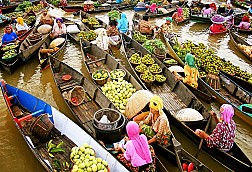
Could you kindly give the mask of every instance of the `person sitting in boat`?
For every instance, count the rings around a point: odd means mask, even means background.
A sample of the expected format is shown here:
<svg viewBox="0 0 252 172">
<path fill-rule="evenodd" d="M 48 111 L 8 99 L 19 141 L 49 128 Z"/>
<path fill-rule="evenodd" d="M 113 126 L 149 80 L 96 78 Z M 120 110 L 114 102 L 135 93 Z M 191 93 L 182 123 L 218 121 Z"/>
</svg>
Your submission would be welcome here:
<svg viewBox="0 0 252 172">
<path fill-rule="evenodd" d="M 118 21 L 118 25 L 117 26 L 118 30 L 122 33 L 126 33 L 128 30 L 128 24 L 129 22 L 128 21 L 125 13 L 121 13 L 121 17 Z"/>
<path fill-rule="evenodd" d="M 223 104 L 220 109 L 221 116 L 220 117 L 220 121 L 217 117 L 216 114 L 212 111 L 210 111 L 210 113 L 214 118 L 217 124 L 216 123 L 216 128 L 212 131 L 211 135 L 209 135 L 203 131 L 199 129 L 198 128 L 195 132 L 200 138 L 205 139 L 206 142 L 208 147 L 211 148 L 217 148 L 223 151 L 229 151 L 233 146 L 235 139 L 235 135 L 236 125 L 233 119 L 232 118 L 234 114 L 234 110 L 232 106 L 228 104 Z"/>
<path fill-rule="evenodd" d="M 251 4 L 248 10 L 248 13 L 251 17 L 252 15 L 252 4 Z"/>
<path fill-rule="evenodd" d="M 157 14 L 158 12 L 158 5 L 157 7 L 156 3 L 152 3 L 150 6 L 146 6 L 147 8 L 146 14 L 147 13 L 152 12 L 150 13 Z"/>
<path fill-rule="evenodd" d="M 163 111 L 163 101 L 159 96 L 155 95 L 150 99 L 150 101 L 149 105 L 150 111 L 148 115 L 144 120 L 139 123 L 139 125 L 143 134 L 145 134 L 149 140 L 148 141 L 149 144 L 156 142 L 161 145 L 166 145 L 169 143 L 172 132 L 171 131 L 167 117 Z M 133 118 L 134 121 L 138 121 L 139 116 L 137 116 Z"/>
<path fill-rule="evenodd" d="M 68 6 L 67 1 L 68 0 L 60 0 L 59 6 Z"/>
<path fill-rule="evenodd" d="M 223 3 L 218 7 L 217 14 L 225 14 L 226 12 L 226 5 L 227 4 Z"/>
<path fill-rule="evenodd" d="M 29 28 L 27 24 L 25 23 L 23 18 L 22 17 L 18 17 L 16 21 L 17 21 L 16 25 L 16 29 L 18 37 L 20 35 L 21 35 L 26 32 Z"/>
<path fill-rule="evenodd" d="M 109 23 L 109 27 L 107 31 L 107 36 L 111 39 L 118 44 L 120 41 L 120 33 L 117 28 L 117 22 L 115 20 L 111 20 Z"/>
<path fill-rule="evenodd" d="M 152 35 L 154 34 L 154 30 L 153 30 L 156 26 L 153 27 L 149 21 L 149 17 L 145 15 L 144 15 L 142 20 L 140 21 L 138 26 L 139 28 L 140 33 L 143 34 Z"/>
<path fill-rule="evenodd" d="M 198 86 L 198 83 L 199 73 L 197 68 L 195 64 L 194 57 L 192 54 L 188 53 L 187 53 L 185 58 L 186 64 L 184 67 L 184 71 L 185 77 L 179 76 L 181 75 L 176 75 L 176 71 L 175 74 L 175 79 L 177 80 L 181 80 L 185 83 L 195 88 L 199 87 Z"/>
<path fill-rule="evenodd" d="M 47 7 L 48 5 L 47 1 L 45 0 L 40 0 L 40 3 L 43 8 Z"/>
<path fill-rule="evenodd" d="M 65 38 L 66 36 L 66 25 L 64 23 L 62 18 L 56 18 L 52 31 L 51 36 L 53 38 L 61 37 Z"/>
<path fill-rule="evenodd" d="M 231 4 L 228 4 L 227 6 L 227 10 L 225 14 L 225 18 L 227 22 L 228 21 L 232 19 L 233 18 L 233 14 L 234 12 L 233 8 Z"/>
<path fill-rule="evenodd" d="M 248 16 L 244 16 L 242 19 L 242 20 L 238 26 L 236 27 L 239 27 L 241 29 L 248 30 L 250 27 L 250 20 Z"/>
<path fill-rule="evenodd" d="M 48 13 L 46 9 L 41 16 L 40 19 L 41 24 L 46 24 L 53 25 L 53 19 L 52 18 Z"/>
<path fill-rule="evenodd" d="M 213 12 L 212 9 L 209 4 L 206 4 L 204 8 L 202 10 L 202 14 L 205 16 L 211 16 Z"/>
<path fill-rule="evenodd" d="M 213 3 L 209 4 L 209 5 L 212 10 L 212 12 L 215 12 L 217 9 L 217 7 L 215 3 Z"/>
<path fill-rule="evenodd" d="M 224 27 L 223 23 L 225 23 L 225 21 L 226 21 L 224 17 L 220 15 L 216 15 L 212 17 L 211 20 L 213 23 L 210 27 L 210 31 L 213 33 L 225 32 L 227 29 Z"/>
<path fill-rule="evenodd" d="M 166 23 L 165 23 L 161 26 L 161 30 L 164 34 L 166 38 L 170 39 L 174 36 L 172 32 L 173 32 L 173 28 L 172 19 L 171 17 L 167 17 L 166 19 Z"/>
<path fill-rule="evenodd" d="M 11 25 L 9 25 L 5 27 L 4 33 L 5 33 L 2 38 L 2 44 L 7 44 L 11 42 L 13 42 L 18 38 L 17 34 L 13 31 L 13 29 Z"/>
<path fill-rule="evenodd" d="M 135 172 L 144 171 L 155 171 L 155 156 L 154 149 L 150 146 L 148 144 L 147 137 L 143 134 L 140 135 L 140 129 L 137 123 L 133 121 L 131 121 L 126 125 L 126 129 L 128 137 L 125 137 L 125 141 L 127 141 L 125 145 L 125 148 L 121 147 L 122 146 L 116 148 L 115 150 L 122 152 L 117 157 L 117 159 L 127 166 L 130 170 L 131 171 Z"/>
<path fill-rule="evenodd" d="M 174 12 L 173 16 L 172 14 L 172 20 L 173 18 L 176 22 L 180 22 L 184 20 L 183 14 L 183 10 L 180 6 L 177 10 L 177 12 Z"/>
<path fill-rule="evenodd" d="M 6 17 L 6 16 L 2 14 L 2 10 L 0 8 L 0 23 L 2 23 L 7 20 L 10 21 L 11 19 L 12 18 Z"/>
</svg>

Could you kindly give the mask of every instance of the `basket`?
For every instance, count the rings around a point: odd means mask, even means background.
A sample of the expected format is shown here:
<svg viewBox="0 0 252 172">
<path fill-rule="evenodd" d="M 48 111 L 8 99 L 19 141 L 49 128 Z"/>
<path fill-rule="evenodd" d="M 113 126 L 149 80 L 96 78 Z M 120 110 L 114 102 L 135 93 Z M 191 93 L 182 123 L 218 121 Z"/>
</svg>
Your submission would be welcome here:
<svg viewBox="0 0 252 172">
<path fill-rule="evenodd" d="M 83 87 L 79 86 L 76 86 L 67 93 L 66 91 L 63 96 L 63 97 L 67 100 L 74 106 L 78 106 L 83 103 L 84 99 L 86 95 L 85 90 L 84 91 Z"/>
<path fill-rule="evenodd" d="M 208 83 L 213 89 L 218 91 L 219 89 L 220 91 L 220 81 L 219 76 L 212 74 L 207 74 L 206 79 L 206 83 Z"/>
<path fill-rule="evenodd" d="M 111 80 L 118 80 L 120 78 L 125 78 L 126 74 L 126 72 L 122 69 L 115 69 L 110 72 L 110 76 Z M 117 78 L 113 78 L 113 73 L 117 71 L 122 71 L 124 73 L 123 76 L 121 76 Z"/>
<path fill-rule="evenodd" d="M 155 77 L 154 80 L 150 81 L 143 80 L 142 77 L 144 74 L 141 74 L 140 77 L 141 79 L 145 84 L 147 88 L 151 88 L 151 87 L 153 84 L 155 80 Z"/>
<path fill-rule="evenodd" d="M 12 63 L 16 60 L 17 56 L 16 54 L 15 56 L 9 57 L 11 58 L 6 58 L 2 59 L 3 62 L 8 63 Z"/>
<path fill-rule="evenodd" d="M 10 49 L 16 49 L 19 45 L 15 43 L 10 43 L 8 44 L 4 46 L 3 45 L 1 49 L 3 52 L 11 50 L 9 49 L 5 50 L 4 47 L 9 46 L 16 45 L 12 48 Z"/>
<path fill-rule="evenodd" d="M 163 64 L 165 64 L 165 66 L 170 67 L 171 66 L 178 65 L 178 62 L 176 60 L 172 63 L 168 63 L 165 61 L 170 60 L 175 60 L 172 58 L 164 58 L 163 60 Z"/>
<path fill-rule="evenodd" d="M 158 59 L 162 60 L 161 61 L 165 58 L 167 53 L 162 54 L 158 54 L 157 51 L 157 49 L 154 49 L 154 53 Z"/>
<path fill-rule="evenodd" d="M 160 86 L 162 86 L 166 80 L 166 77 L 165 80 L 161 82 L 156 80 L 156 74 L 155 76 L 155 82 L 154 80 L 155 85 Z"/>
<path fill-rule="evenodd" d="M 51 130 L 52 130 L 54 125 L 49 118 L 47 114 L 43 114 L 39 116 L 38 116 L 35 121 L 31 124 L 30 130 L 33 134 L 46 139 L 50 134 Z"/>
<path fill-rule="evenodd" d="M 106 82 L 107 84 L 107 81 L 109 77 L 109 72 L 106 70 L 102 70 L 106 72 L 107 72 L 107 77 L 105 78 L 100 79 L 96 79 L 95 80 L 94 75 L 97 71 L 92 74 L 92 78 L 98 85 L 103 86 Z"/>
<path fill-rule="evenodd" d="M 140 74 L 143 74 L 145 71 L 148 70 L 148 67 L 145 64 L 142 64 L 142 65 L 145 65 L 146 66 L 146 70 L 142 72 L 138 70 L 137 69 L 138 66 L 140 66 L 139 65 L 135 67 L 135 71 L 137 72 L 137 74 L 141 75 Z M 141 64 L 140 64 L 141 65 Z"/>
<path fill-rule="evenodd" d="M 31 44 L 35 44 L 41 40 L 42 40 L 42 34 L 40 33 L 34 33 L 36 34 L 32 34 L 28 36 L 29 40 L 31 43 Z"/>
<path fill-rule="evenodd" d="M 105 109 L 101 109 L 95 112 L 94 117 L 93 116 L 94 123 L 99 129 L 106 130 L 112 130 L 116 128 L 118 124 L 118 122 L 121 118 L 121 113 L 115 110 L 108 108 L 103 108 Z M 104 123 L 100 122 L 100 121 L 103 116 L 104 115 L 108 116 L 107 117 L 110 122 L 111 123 Z"/>
</svg>

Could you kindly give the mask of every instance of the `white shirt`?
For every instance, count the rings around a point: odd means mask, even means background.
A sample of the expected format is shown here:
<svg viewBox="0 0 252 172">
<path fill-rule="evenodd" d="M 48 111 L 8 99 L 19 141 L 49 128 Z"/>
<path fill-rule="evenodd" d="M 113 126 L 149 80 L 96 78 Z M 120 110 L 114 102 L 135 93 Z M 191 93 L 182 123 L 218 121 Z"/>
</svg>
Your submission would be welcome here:
<svg viewBox="0 0 252 172">
<path fill-rule="evenodd" d="M 24 30 L 28 30 L 29 28 L 25 22 L 23 27 L 22 25 L 21 25 L 17 23 L 16 26 L 16 30 L 19 31 Z"/>
<path fill-rule="evenodd" d="M 56 33 L 59 35 L 66 34 L 66 25 L 64 24 L 62 24 L 62 28 L 59 28 L 58 24 L 56 22 L 53 27 L 53 31 L 51 32 Z"/>
</svg>

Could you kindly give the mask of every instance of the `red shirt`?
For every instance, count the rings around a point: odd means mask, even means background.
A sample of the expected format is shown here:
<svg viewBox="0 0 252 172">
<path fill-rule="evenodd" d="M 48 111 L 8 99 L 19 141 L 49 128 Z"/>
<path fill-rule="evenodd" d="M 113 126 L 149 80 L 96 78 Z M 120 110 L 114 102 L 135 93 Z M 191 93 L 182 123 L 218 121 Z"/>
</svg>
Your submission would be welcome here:
<svg viewBox="0 0 252 172">
<path fill-rule="evenodd" d="M 227 30 L 226 29 L 222 24 L 215 24 L 215 23 L 211 25 L 210 28 L 211 32 L 215 33 L 219 32 L 223 32 Z"/>
</svg>

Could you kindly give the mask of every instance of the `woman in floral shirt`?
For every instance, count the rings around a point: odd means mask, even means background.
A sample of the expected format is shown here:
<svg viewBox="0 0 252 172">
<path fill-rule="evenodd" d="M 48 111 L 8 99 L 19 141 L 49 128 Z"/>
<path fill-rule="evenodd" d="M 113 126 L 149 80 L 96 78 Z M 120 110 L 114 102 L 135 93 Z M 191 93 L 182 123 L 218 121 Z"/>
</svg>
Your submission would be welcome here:
<svg viewBox="0 0 252 172">
<path fill-rule="evenodd" d="M 235 140 L 235 135 L 236 125 L 232 118 L 234 114 L 234 110 L 232 106 L 228 104 L 223 104 L 220 109 L 220 111 L 221 115 L 220 120 L 217 118 L 215 113 L 211 111 L 210 113 L 214 118 L 217 124 L 211 135 L 206 134 L 204 131 L 197 129 L 195 132 L 199 137 L 205 139 L 206 143 L 207 141 L 207 146 L 210 148 L 216 147 L 217 148 L 224 151 L 229 151 L 232 147 Z"/>
</svg>

